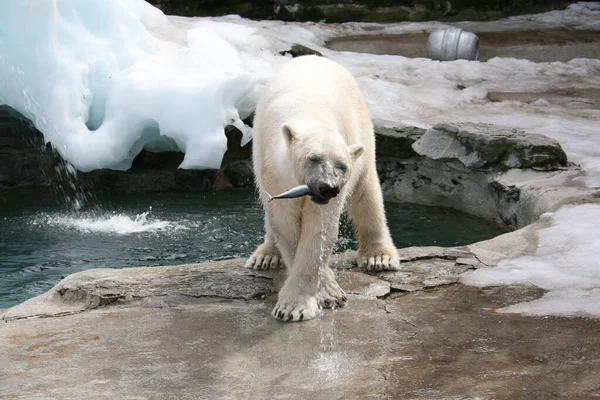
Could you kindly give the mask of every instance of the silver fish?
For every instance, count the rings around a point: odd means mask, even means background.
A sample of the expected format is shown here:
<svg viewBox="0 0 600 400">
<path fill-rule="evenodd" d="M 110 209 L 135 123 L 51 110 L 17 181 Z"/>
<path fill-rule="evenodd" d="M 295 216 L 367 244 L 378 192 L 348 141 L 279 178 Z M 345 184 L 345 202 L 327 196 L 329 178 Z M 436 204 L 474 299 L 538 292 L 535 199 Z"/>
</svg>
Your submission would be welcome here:
<svg viewBox="0 0 600 400">
<path fill-rule="evenodd" d="M 275 199 L 289 199 L 296 198 L 313 194 L 307 185 L 299 185 L 287 191 L 275 196 L 271 196 L 267 191 L 267 195 L 269 196 L 269 202 Z"/>
</svg>

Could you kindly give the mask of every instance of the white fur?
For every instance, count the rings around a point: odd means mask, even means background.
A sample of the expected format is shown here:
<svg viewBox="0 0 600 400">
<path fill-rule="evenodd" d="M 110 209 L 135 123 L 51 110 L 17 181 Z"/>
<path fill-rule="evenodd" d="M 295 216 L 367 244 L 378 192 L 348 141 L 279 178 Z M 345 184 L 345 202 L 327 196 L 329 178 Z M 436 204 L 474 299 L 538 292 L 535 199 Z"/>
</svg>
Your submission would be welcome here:
<svg viewBox="0 0 600 400">
<path fill-rule="evenodd" d="M 317 56 L 306 56 L 291 60 L 282 67 L 265 88 L 258 105 L 254 122 L 253 145 L 253 160 L 256 179 L 265 212 L 265 241 L 247 261 L 246 267 L 259 269 L 283 267 L 282 262 L 289 268 L 289 275 L 279 294 L 278 302 L 273 311 L 274 317 L 287 322 L 314 318 L 322 307 L 342 306 L 346 300 L 343 290 L 339 287 L 329 266 L 329 259 L 338 236 L 339 219 L 345 205 L 354 224 L 359 243 L 358 264 L 370 270 L 398 269 L 400 263 L 386 223 L 381 191 L 375 165 L 375 143 L 372 123 L 356 82 L 348 71 L 332 61 Z M 349 167 L 341 179 L 342 191 L 326 205 L 314 204 L 308 197 L 268 202 L 268 193 L 277 194 L 315 178 L 306 156 L 317 152 L 328 161 L 336 160 L 345 164 Z"/>
</svg>

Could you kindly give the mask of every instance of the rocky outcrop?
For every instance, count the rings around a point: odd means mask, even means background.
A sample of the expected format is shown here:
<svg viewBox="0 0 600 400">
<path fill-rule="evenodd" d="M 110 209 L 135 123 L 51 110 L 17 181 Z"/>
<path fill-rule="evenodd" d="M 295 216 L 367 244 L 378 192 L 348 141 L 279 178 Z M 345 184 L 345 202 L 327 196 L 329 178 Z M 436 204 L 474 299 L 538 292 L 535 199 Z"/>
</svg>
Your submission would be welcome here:
<svg viewBox="0 0 600 400">
<path fill-rule="evenodd" d="M 230 183 L 233 187 L 246 188 L 254 186 L 254 172 L 252 162 L 249 158 L 245 160 L 240 160 L 234 161 L 230 163 L 224 167 L 224 173 Z"/>
<path fill-rule="evenodd" d="M 54 156 L 50 149 L 46 150 L 43 135 L 35 129 L 30 122 L 19 117 L 18 113 L 5 106 L 0 106 L 0 190 L 15 187 L 20 187 L 46 185 L 50 183 L 52 171 L 54 167 Z"/>
<path fill-rule="evenodd" d="M 423 136 L 426 130 L 421 128 L 409 126 L 397 126 L 393 127 L 382 125 L 376 125 L 374 128 L 375 132 L 376 146 L 376 150 L 378 159 L 390 157 L 403 159 L 412 157 L 417 155 L 412 145 Z"/>
<path fill-rule="evenodd" d="M 303 56 L 312 55 L 322 56 L 323 55 L 319 52 L 315 50 L 305 46 L 298 44 L 293 44 L 289 50 L 286 50 L 279 53 L 281 55 L 285 55 L 289 54 L 294 58 Z"/>
<path fill-rule="evenodd" d="M 494 0 L 397 0 L 392 2 L 381 0 L 315 0 L 308 2 L 289 0 L 233 0 L 225 1 L 203 0 L 148 0 L 169 15 L 194 16 L 214 16 L 234 14 L 253 19 L 277 19 L 287 21 L 314 21 L 341 22 L 357 21 L 366 22 L 385 22 L 443 20 L 455 21 L 466 20 L 485 20 L 502 18 L 512 15 L 543 12 L 555 9 L 563 9 L 572 1 L 566 0 L 532 1 L 525 2 L 521 0 L 505 0 L 501 2 Z"/>
<path fill-rule="evenodd" d="M 435 160 L 458 160 L 466 167 L 472 170 L 491 171 L 503 172 L 513 168 L 531 168 L 543 171 L 550 171 L 563 168 L 568 164 L 566 155 L 558 142 L 543 135 L 531 134 L 515 129 L 500 128 L 489 124 L 460 123 L 451 125 L 445 124 L 439 124 L 428 130 L 412 147 L 417 154 Z"/>
<path fill-rule="evenodd" d="M 559 143 L 545 136 L 483 124 L 462 123 L 437 125 L 427 131 L 408 127 L 376 127 L 378 150 L 378 171 L 385 199 L 389 201 L 411 202 L 428 205 L 450 207 L 496 222 L 510 229 L 518 229 L 536 220 L 542 213 L 553 210 L 568 199 L 581 196 L 589 191 L 574 181 L 582 173 L 577 166 L 567 163 L 567 158 Z"/>
</svg>

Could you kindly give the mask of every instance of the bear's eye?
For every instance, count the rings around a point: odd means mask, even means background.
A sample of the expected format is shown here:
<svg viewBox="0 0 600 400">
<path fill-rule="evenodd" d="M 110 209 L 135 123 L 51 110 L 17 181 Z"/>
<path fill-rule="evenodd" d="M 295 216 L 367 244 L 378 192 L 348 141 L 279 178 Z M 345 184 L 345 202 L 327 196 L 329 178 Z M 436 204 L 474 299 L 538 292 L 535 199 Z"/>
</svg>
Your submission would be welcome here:
<svg viewBox="0 0 600 400">
<path fill-rule="evenodd" d="M 311 162 L 316 163 L 320 163 L 322 160 L 323 159 L 319 156 L 315 154 L 311 154 L 308 156 L 308 160 Z"/>
<path fill-rule="evenodd" d="M 337 163 L 339 164 L 336 164 L 336 168 L 340 170 L 340 171 L 344 173 L 346 172 L 348 168 L 347 165 L 341 163 Z"/>
</svg>

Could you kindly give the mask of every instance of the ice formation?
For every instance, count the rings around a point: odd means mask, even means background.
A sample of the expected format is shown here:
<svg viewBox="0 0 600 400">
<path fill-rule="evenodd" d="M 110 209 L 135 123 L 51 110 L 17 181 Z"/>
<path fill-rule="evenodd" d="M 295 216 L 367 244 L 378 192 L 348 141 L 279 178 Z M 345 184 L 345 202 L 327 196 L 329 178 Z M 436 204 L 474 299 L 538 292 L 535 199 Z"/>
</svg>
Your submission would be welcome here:
<svg viewBox="0 0 600 400">
<path fill-rule="evenodd" d="M 244 132 L 244 143 L 249 140 L 251 131 L 240 121 L 253 111 L 261 85 L 285 58 L 276 54 L 294 43 L 304 44 L 343 64 L 356 76 L 373 118 L 427 127 L 440 122 L 487 122 L 548 135 L 560 141 L 570 158 L 589 172 L 584 181 L 589 185 L 600 185 L 600 145 L 595 138 L 599 111 L 556 106 L 543 101 L 528 103 L 509 101 L 491 102 L 485 98 L 489 91 L 516 92 L 542 92 L 569 87 L 584 88 L 600 86 L 600 59 L 575 59 L 569 62 L 537 63 L 522 59 L 498 58 L 485 62 L 436 62 L 428 59 L 331 51 L 323 46 L 328 38 L 347 35 L 419 32 L 446 27 L 440 22 L 382 24 L 360 24 L 285 23 L 274 21 L 252 21 L 233 16 L 214 18 L 191 18 L 169 17 L 142 0 L 26 0 L 0 3 L 0 104 L 8 104 L 30 118 L 66 159 L 82 171 L 105 167 L 125 170 L 143 146 L 155 151 L 177 149 L 186 152 L 182 168 L 218 167 L 226 146 L 223 126 L 235 125 Z M 496 22 L 464 22 L 460 26 L 474 30 L 512 30 L 538 28 L 600 29 L 600 2 L 575 3 L 566 10 L 530 16 L 515 17 Z"/>
<path fill-rule="evenodd" d="M 85 171 L 100 168 L 127 169 L 135 156 L 145 146 L 156 151 L 178 149 L 185 152 L 182 168 L 218 168 L 226 148 L 225 126 L 233 125 L 243 130 L 245 142 L 249 140 L 249 130 L 242 122 L 256 100 L 257 86 L 268 78 L 273 64 L 267 61 L 270 54 L 262 49 L 264 38 L 254 34 L 256 29 L 237 24 L 200 21 L 188 29 L 176 29 L 162 12 L 141 0 L 24 0 L 0 2 L 0 104 L 7 104 L 29 118 L 62 155 L 78 169 Z"/>
</svg>

